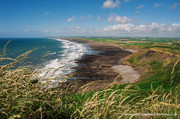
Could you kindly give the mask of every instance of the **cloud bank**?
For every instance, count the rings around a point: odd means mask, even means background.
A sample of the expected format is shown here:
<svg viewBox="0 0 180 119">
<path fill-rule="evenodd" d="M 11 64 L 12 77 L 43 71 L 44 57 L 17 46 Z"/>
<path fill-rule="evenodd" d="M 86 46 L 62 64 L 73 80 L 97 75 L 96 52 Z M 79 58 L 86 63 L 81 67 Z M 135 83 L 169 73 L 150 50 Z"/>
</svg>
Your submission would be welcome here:
<svg viewBox="0 0 180 119">
<path fill-rule="evenodd" d="M 147 24 L 143 24 L 135 25 L 131 23 L 123 24 L 116 24 L 112 25 L 102 28 L 94 28 L 77 26 L 75 27 L 62 27 L 60 31 L 59 28 L 55 29 L 45 29 L 41 31 L 25 30 L 23 32 L 27 35 L 36 33 L 37 37 L 40 33 L 40 35 L 47 36 L 47 34 L 53 36 L 69 36 L 70 33 L 72 37 L 73 36 L 117 36 L 140 37 L 180 37 L 180 23 L 174 23 L 170 25 L 166 24 L 160 24 L 154 22 Z M 22 31 L 18 31 L 16 32 L 20 35 L 22 32 Z M 4 35 L 10 35 L 4 32 L 3 32 Z M 0 32 L 1 35 L 3 33 L 1 32 Z"/>
<path fill-rule="evenodd" d="M 123 35 L 136 36 L 173 36 L 175 37 L 180 36 L 179 34 L 180 32 L 180 23 L 175 23 L 171 25 L 165 24 L 159 24 L 154 22 L 149 24 L 144 24 L 136 25 L 128 23 L 129 24 L 120 24 L 112 25 L 103 29 L 106 33 L 107 32 L 112 35 L 121 35 L 125 34 Z"/>
<path fill-rule="evenodd" d="M 67 19 L 67 22 L 70 22 L 76 19 L 76 17 L 74 16 L 70 17 L 72 18 Z"/>
</svg>

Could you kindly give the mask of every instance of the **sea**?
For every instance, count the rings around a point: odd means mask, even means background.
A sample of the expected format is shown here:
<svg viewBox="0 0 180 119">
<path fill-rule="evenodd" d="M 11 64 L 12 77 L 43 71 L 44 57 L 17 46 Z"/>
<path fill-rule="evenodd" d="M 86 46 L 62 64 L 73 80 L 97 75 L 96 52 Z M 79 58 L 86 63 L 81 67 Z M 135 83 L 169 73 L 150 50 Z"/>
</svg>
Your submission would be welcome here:
<svg viewBox="0 0 180 119">
<path fill-rule="evenodd" d="M 41 71 L 39 74 L 40 77 L 45 77 L 46 79 L 55 77 L 59 76 L 63 76 L 71 74 L 76 71 L 74 67 L 76 67 L 79 65 L 75 62 L 79 59 L 83 57 L 83 55 L 90 54 L 95 54 L 95 51 L 91 50 L 88 46 L 87 44 L 82 44 L 74 42 L 59 38 L 0 38 L 0 55 L 5 54 L 3 57 L 13 58 L 14 59 L 18 57 L 18 56 L 27 52 L 31 50 L 33 50 L 23 62 L 16 64 L 14 68 L 26 65 L 37 66 L 39 71 Z M 6 64 L 12 62 L 9 60 L 5 60 L 0 62 L 0 67 Z M 3 52 L 4 47 L 8 41 L 10 41 L 8 45 L 6 46 L 6 50 Z M 52 81 L 57 81 L 62 82 L 60 81 L 64 79 L 59 78 L 59 79 L 54 80 Z"/>
</svg>

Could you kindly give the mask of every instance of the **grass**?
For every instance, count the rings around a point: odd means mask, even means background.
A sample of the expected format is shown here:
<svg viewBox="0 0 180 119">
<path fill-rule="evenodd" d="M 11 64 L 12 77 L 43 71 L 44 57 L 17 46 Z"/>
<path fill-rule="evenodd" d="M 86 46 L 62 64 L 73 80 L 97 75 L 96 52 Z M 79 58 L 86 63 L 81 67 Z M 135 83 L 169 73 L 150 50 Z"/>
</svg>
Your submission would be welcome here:
<svg viewBox="0 0 180 119">
<path fill-rule="evenodd" d="M 163 49 L 165 51 L 174 52 L 172 53 L 180 54 L 180 43 L 177 42 L 180 42 L 180 39 L 178 38 L 158 38 L 142 37 L 118 37 L 120 38 L 112 37 L 109 38 L 105 37 L 92 37 L 88 38 L 84 37 L 86 38 L 82 37 L 84 38 L 79 38 L 82 39 L 92 41 L 99 42 L 115 44 L 119 45 L 125 48 L 131 48 L 143 50 L 142 49 L 156 48 Z M 73 39 L 77 39 L 75 38 L 77 37 L 73 38 Z"/>
<path fill-rule="evenodd" d="M 158 86 L 162 85 L 162 87 L 166 92 L 170 91 L 170 83 L 169 79 L 171 79 L 172 75 L 171 73 L 175 63 L 176 65 L 176 67 L 174 69 L 174 73 L 173 80 L 174 78 L 173 86 L 175 86 L 180 83 L 179 78 L 180 74 L 179 70 L 180 72 L 179 66 L 180 68 L 179 58 L 172 54 L 165 53 L 167 52 L 162 52 L 154 51 L 150 49 L 136 53 L 138 54 L 133 54 L 125 59 L 132 66 L 137 69 L 141 69 L 142 68 L 147 70 L 142 72 L 144 73 L 141 75 L 141 79 L 142 81 L 137 84 L 142 87 L 144 91 L 148 91 L 152 89 L 151 88 L 150 84 L 153 83 L 153 86 L 157 88 Z M 177 65 L 176 63 L 177 61 Z"/>
<path fill-rule="evenodd" d="M 141 114 L 145 113 L 148 114 L 148 113 L 155 114 L 153 113 L 159 114 L 157 113 L 162 114 L 162 113 L 166 114 L 176 114 L 177 112 L 178 104 L 177 107 L 170 107 L 176 105 L 171 102 L 173 97 L 168 97 L 172 94 L 170 93 L 161 93 L 161 86 L 156 89 L 152 88 L 151 92 L 148 92 L 148 94 L 145 94 L 141 93 L 140 89 L 141 88 L 136 85 L 128 85 L 122 89 L 114 88 L 108 88 L 101 91 L 98 91 L 93 94 L 93 96 L 88 98 L 84 103 L 80 110 L 79 109 L 74 112 L 72 116 L 73 118 L 77 116 L 79 117 L 77 118 L 114 118 L 112 119 L 121 118 L 142 118 L 142 115 L 141 116 L 137 116 L 134 114 Z M 150 115 L 146 116 L 143 116 L 143 118 L 156 118 L 154 114 L 154 116 L 148 116 Z M 172 116 L 166 116 L 165 118 L 169 117 L 176 118 L 175 115 L 170 115 Z M 163 118 L 163 116 L 158 116 L 158 118 Z"/>
<path fill-rule="evenodd" d="M 19 67 L 15 69 L 11 70 L 10 67 L 11 69 L 12 64 L 9 64 L 9 65 L 1 67 L 0 74 L 0 85 L 1 89 L 0 94 L 0 112 L 1 118 L 12 118 L 16 117 L 27 118 L 31 117 L 33 118 L 46 116 L 47 117 L 51 117 L 57 110 L 61 109 L 61 101 L 56 101 L 56 99 L 60 96 L 62 92 L 58 91 L 53 91 L 50 89 L 45 88 L 46 84 L 41 84 L 40 81 L 36 81 L 36 82 L 32 80 L 32 76 L 35 75 L 34 71 L 33 71 L 27 67 Z M 49 115 L 49 109 L 51 113 Z"/>
<path fill-rule="evenodd" d="M 14 68 L 14 65 L 21 62 L 28 57 L 28 56 L 33 50 L 25 53 L 21 55 L 14 59 L 4 57 L 6 45 L 3 51 L 0 56 L 0 61 L 7 60 L 11 60 L 11 63 L 1 66 L 0 71 L 0 118 L 4 119 L 9 118 L 9 119 L 20 118 L 38 118 L 50 118 L 54 119 L 59 118 L 65 119 L 66 118 L 73 118 L 77 119 L 81 118 L 110 119 L 118 119 L 125 118 L 123 119 L 136 118 L 170 118 L 177 119 L 179 115 L 180 108 L 179 99 L 179 92 L 180 87 L 179 82 L 179 72 L 180 64 L 178 61 L 171 64 L 169 69 L 166 68 L 163 68 L 163 63 L 157 61 L 149 62 L 149 64 L 152 68 L 152 71 L 157 72 L 152 76 L 138 84 L 138 83 L 131 84 L 117 85 L 115 82 L 106 88 L 102 90 L 98 91 L 76 94 L 72 94 L 65 89 L 57 88 L 47 88 L 49 84 L 51 79 L 45 83 L 40 82 L 45 78 L 41 77 L 37 79 L 33 77 L 41 73 L 37 69 L 37 67 L 27 66 L 23 66 Z M 137 56 L 133 58 L 138 61 L 133 61 L 133 65 L 139 66 L 136 64 L 142 60 L 142 59 Z M 165 77 L 169 84 L 164 87 L 165 82 L 162 86 L 162 80 L 157 80 L 161 78 Z M 164 73 L 165 69 L 168 71 Z M 152 81 L 158 81 L 153 83 Z M 167 87 L 167 90 L 164 88 Z M 171 87 L 169 86 L 171 83 Z"/>
</svg>

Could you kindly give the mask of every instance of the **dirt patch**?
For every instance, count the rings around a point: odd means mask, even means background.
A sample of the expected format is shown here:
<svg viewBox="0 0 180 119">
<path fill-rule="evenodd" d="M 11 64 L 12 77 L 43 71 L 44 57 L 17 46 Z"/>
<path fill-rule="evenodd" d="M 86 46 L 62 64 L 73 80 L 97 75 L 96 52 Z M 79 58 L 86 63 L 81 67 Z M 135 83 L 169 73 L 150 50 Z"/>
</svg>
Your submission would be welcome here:
<svg viewBox="0 0 180 119">
<path fill-rule="evenodd" d="M 141 76 L 138 74 L 139 73 L 135 71 L 131 66 L 125 65 L 115 65 L 111 67 L 113 70 L 114 71 L 120 74 L 121 74 L 122 80 L 120 80 L 120 82 L 121 84 L 130 83 L 136 82 L 139 78 Z"/>
<path fill-rule="evenodd" d="M 132 49 L 126 49 L 124 50 L 128 51 L 132 53 L 135 53 L 139 51 Z"/>
</svg>

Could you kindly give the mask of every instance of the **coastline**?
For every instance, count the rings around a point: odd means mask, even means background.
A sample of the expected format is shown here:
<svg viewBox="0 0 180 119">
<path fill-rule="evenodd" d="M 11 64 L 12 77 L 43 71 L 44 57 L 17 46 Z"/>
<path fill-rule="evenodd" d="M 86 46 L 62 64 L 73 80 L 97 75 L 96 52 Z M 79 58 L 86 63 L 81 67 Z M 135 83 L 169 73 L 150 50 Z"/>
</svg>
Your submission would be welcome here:
<svg viewBox="0 0 180 119">
<path fill-rule="evenodd" d="M 119 74 L 124 73 L 123 71 L 118 68 L 120 67 L 124 67 L 130 72 L 126 72 L 135 75 L 136 80 L 138 77 L 138 74 L 129 66 L 127 69 L 127 65 L 122 64 L 121 59 L 133 53 L 131 52 L 123 49 L 119 46 L 117 45 L 104 43 L 89 41 L 81 39 L 64 39 L 74 42 L 86 44 L 93 50 L 97 51 L 101 51 L 96 54 L 91 55 L 87 55 L 89 54 L 83 56 L 82 58 L 77 60 L 78 66 L 74 68 L 77 70 L 74 73 L 73 77 L 82 77 L 79 79 L 71 80 L 71 81 L 64 83 L 60 84 L 59 87 L 64 88 L 69 87 L 68 89 L 70 92 L 85 91 L 85 92 L 99 90 L 103 89 L 110 85 Z M 119 77 L 116 81 L 117 84 L 131 83 L 136 81 L 134 79 L 130 80 L 128 80 L 127 75 L 126 73 L 125 76 L 123 76 Z M 136 73 L 131 73 L 134 72 Z"/>
</svg>

